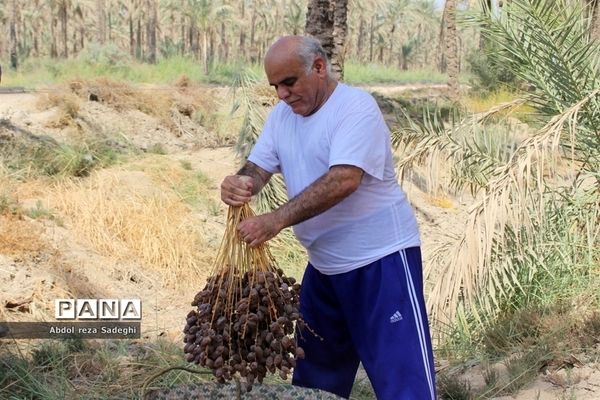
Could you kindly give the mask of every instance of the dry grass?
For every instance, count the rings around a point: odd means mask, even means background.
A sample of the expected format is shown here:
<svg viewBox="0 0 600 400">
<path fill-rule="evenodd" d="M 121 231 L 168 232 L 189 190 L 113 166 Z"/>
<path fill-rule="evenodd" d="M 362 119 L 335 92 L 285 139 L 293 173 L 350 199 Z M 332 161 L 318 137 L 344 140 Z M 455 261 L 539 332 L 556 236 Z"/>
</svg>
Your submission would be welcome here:
<svg viewBox="0 0 600 400">
<path fill-rule="evenodd" d="M 446 209 L 453 210 L 456 208 L 454 202 L 448 197 L 444 195 L 429 195 L 428 198 L 429 203 L 437 207 L 443 208 Z"/>
<path fill-rule="evenodd" d="M 233 138 L 231 131 L 236 129 L 228 115 L 222 115 L 220 109 L 224 107 L 219 101 L 224 96 L 215 89 L 191 85 L 189 79 L 182 77 L 174 87 L 134 86 L 104 78 L 99 78 L 87 81 L 74 81 L 70 83 L 71 91 L 81 98 L 92 98 L 119 112 L 138 110 L 150 116 L 157 118 L 158 122 L 173 132 L 175 136 L 188 136 L 197 140 L 199 144 L 205 147 L 214 147 L 232 143 Z"/>
<path fill-rule="evenodd" d="M 68 126 L 72 126 L 81 109 L 81 101 L 79 97 L 72 93 L 66 92 L 53 92 L 39 97 L 37 103 L 37 108 L 44 110 L 55 107 L 57 108 L 57 112 L 54 118 L 52 118 L 46 122 L 46 126 L 52 128 L 63 128 Z"/>
<path fill-rule="evenodd" d="M 28 254 L 35 254 L 47 248 L 47 244 L 40 238 L 41 230 L 38 226 L 25 219 L 19 215 L 0 215 L 0 254 L 11 256 L 22 256 Z"/>
<path fill-rule="evenodd" d="M 74 230 L 91 242 L 101 254 L 122 259 L 137 259 L 147 267 L 160 273 L 163 279 L 163 283 L 172 287 L 180 287 L 187 284 L 196 285 L 204 280 L 207 267 L 207 256 L 203 254 L 206 244 L 200 234 L 188 209 L 177 196 L 167 189 L 143 183 L 143 175 L 130 177 L 128 182 L 120 172 L 103 171 L 92 175 L 86 182 L 67 182 L 59 185 L 52 195 L 53 207 L 59 210 Z M 144 186 L 146 190 L 137 190 Z"/>
<path fill-rule="evenodd" d="M 462 100 L 463 106 L 470 112 L 476 114 L 482 114 L 487 112 L 497 106 L 503 104 L 510 104 L 516 101 L 518 103 L 513 106 L 505 109 L 495 114 L 496 117 L 505 117 L 511 115 L 517 118 L 522 118 L 531 115 L 534 111 L 533 107 L 519 100 L 517 94 L 504 90 L 498 90 L 484 97 L 476 96 L 467 97 Z"/>
</svg>

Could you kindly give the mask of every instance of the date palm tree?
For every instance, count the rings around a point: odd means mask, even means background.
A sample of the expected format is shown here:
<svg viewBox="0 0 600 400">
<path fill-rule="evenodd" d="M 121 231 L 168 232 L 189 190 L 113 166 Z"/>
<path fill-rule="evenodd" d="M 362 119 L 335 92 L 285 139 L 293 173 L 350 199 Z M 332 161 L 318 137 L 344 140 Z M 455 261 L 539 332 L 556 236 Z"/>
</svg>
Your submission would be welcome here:
<svg viewBox="0 0 600 400">
<path fill-rule="evenodd" d="M 106 0 L 96 0 L 96 14 L 97 18 L 96 25 L 96 33 L 97 31 L 96 39 L 98 43 L 103 44 L 106 42 L 108 36 L 107 33 L 107 13 Z"/>
<path fill-rule="evenodd" d="M 18 3 L 16 0 L 12 0 L 11 8 L 10 27 L 10 62 L 11 68 L 16 70 L 18 67 L 17 38 L 17 32 L 18 14 L 19 10 L 18 7 Z"/>
<path fill-rule="evenodd" d="M 158 13 L 158 7 L 157 0 L 146 0 L 145 4 L 145 8 L 147 13 L 146 28 L 146 32 L 147 44 L 148 50 L 147 61 L 152 64 L 156 63 L 157 59 L 157 35 Z"/>
<path fill-rule="evenodd" d="M 593 40 L 600 41 L 600 0 L 590 0 L 588 4 L 590 18 L 591 30 L 591 37 Z"/>
<path fill-rule="evenodd" d="M 600 73 L 598 67 L 599 44 L 589 39 L 589 24 L 583 17 L 581 5 L 567 0 L 514 0 L 504 6 L 503 12 L 496 18 L 483 15 L 482 26 L 496 51 L 489 54 L 535 90 L 523 93 L 523 98 L 476 116 L 466 118 L 463 123 L 448 127 L 432 119 L 426 124 L 413 124 L 411 128 L 394 133 L 394 142 L 406 146 L 407 153 L 399 165 L 402 172 L 419 160 L 444 157 L 452 174 L 451 190 L 462 191 L 468 186 L 476 196 L 463 229 L 436 251 L 424 274 L 432 284 L 428 302 L 434 321 L 455 321 L 456 315 L 471 316 L 484 323 L 502 310 L 533 303 L 543 296 L 547 285 L 558 277 L 592 276 L 600 260 Z M 504 157 L 495 157 L 474 140 L 473 126 L 484 126 L 489 117 L 498 111 L 525 102 L 534 108 L 537 130 Z M 569 167 L 567 173 L 558 173 L 554 164 L 558 159 Z"/>
<path fill-rule="evenodd" d="M 186 6 L 186 13 L 192 22 L 192 24 L 198 28 L 201 38 L 201 46 L 203 66 L 205 74 L 209 74 L 213 59 L 209 47 L 209 40 L 214 35 L 216 28 L 216 23 L 219 19 L 218 16 L 225 14 L 230 7 L 226 5 L 220 4 L 214 0 L 188 0 Z"/>
<path fill-rule="evenodd" d="M 62 52 L 61 56 L 64 58 L 68 58 L 68 26 L 69 8 L 71 4 L 70 0 L 58 0 L 57 5 L 58 18 L 60 22 L 61 27 L 61 31 L 60 35 L 62 44 Z"/>
<path fill-rule="evenodd" d="M 337 79 L 343 79 L 343 69 L 345 50 L 347 31 L 347 20 L 348 0 L 310 0 L 308 4 L 308 9 L 306 19 L 305 33 L 313 36 L 319 39 L 331 62 L 332 70 Z"/>
<path fill-rule="evenodd" d="M 449 96 L 453 101 L 457 101 L 460 97 L 459 82 L 459 64 L 458 39 L 456 21 L 456 0 L 446 0 L 444 10 L 444 15 L 443 20 L 445 27 L 443 31 L 444 54 L 446 62 L 446 70 L 448 77 Z"/>
</svg>

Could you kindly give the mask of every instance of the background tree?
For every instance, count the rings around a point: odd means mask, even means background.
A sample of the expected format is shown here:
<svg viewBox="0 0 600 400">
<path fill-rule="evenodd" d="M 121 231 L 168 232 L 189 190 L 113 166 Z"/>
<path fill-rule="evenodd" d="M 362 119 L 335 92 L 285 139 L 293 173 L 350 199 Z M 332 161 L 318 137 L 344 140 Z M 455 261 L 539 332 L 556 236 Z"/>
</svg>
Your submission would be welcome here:
<svg viewBox="0 0 600 400">
<path fill-rule="evenodd" d="M 146 25 L 147 27 L 146 31 L 147 43 L 148 50 L 147 61 L 152 64 L 156 63 L 157 59 L 157 25 L 158 21 L 157 10 L 157 0 L 146 0 L 145 8 L 148 14 Z"/>
<path fill-rule="evenodd" d="M 59 19 L 61 27 L 61 33 L 62 49 L 61 56 L 64 58 L 68 58 L 68 9 L 70 4 L 70 0 L 59 0 L 57 4 L 58 19 Z"/>
<path fill-rule="evenodd" d="M 433 49 L 438 40 L 435 27 L 441 16 L 433 6 L 433 0 L 372 0 L 363 2 L 342 0 L 281 0 L 277 1 L 259 0 L 233 2 L 229 0 L 33 0 L 26 2 L 16 2 L 19 10 L 14 29 L 19 59 L 30 57 L 74 58 L 89 43 L 115 47 L 141 61 L 152 62 L 176 54 L 193 57 L 201 61 L 204 72 L 209 71 L 214 62 L 230 63 L 235 60 L 246 62 L 260 62 L 266 50 L 276 37 L 287 34 L 312 33 L 322 38 L 331 58 L 334 72 L 342 77 L 344 60 L 351 59 L 361 62 L 376 62 L 405 68 L 429 66 L 436 55 Z M 11 41 L 12 0 L 0 0 L 4 17 L 0 19 L 0 58 L 10 59 Z"/>
<path fill-rule="evenodd" d="M 599 44 L 589 39 L 589 22 L 583 17 L 581 3 L 564 0 L 514 0 L 504 6 L 504 12 L 493 18 L 484 14 L 486 34 L 495 50 L 489 55 L 536 90 L 520 93 L 523 97 L 482 114 L 464 118 L 461 122 L 448 126 L 433 118 L 422 124 L 412 124 L 410 128 L 394 134 L 394 142 L 404 144 L 409 150 L 400 164 L 401 172 L 414 162 L 442 158 L 453 176 L 446 190 L 460 192 L 468 187 L 476 199 L 459 234 L 435 252 L 424 274 L 432 284 L 428 301 L 434 321 L 455 322 L 457 315 L 474 324 L 487 324 L 502 312 L 546 306 L 541 302 L 550 300 L 564 308 L 564 290 L 549 299 L 548 289 L 579 279 L 595 274 L 599 262 L 600 168 L 600 74 L 597 67 Z M 473 126 L 485 128 L 496 113 L 526 103 L 531 107 L 537 128 L 513 150 L 494 154 L 475 137 Z M 557 163 L 564 165 L 566 173 L 557 171 Z"/>
<path fill-rule="evenodd" d="M 98 43 L 103 44 L 107 41 L 107 16 L 106 18 L 107 11 L 106 4 L 106 0 L 96 0 L 96 18 L 97 16 L 96 25 L 96 30 L 97 34 L 96 39 Z"/>
<path fill-rule="evenodd" d="M 332 71 L 336 79 L 343 80 L 343 68 L 347 30 L 347 18 L 348 4 L 347 0 L 311 0 L 308 5 L 308 9 L 306 19 L 305 33 L 313 36 L 319 39 L 325 51 L 330 59 Z"/>
<path fill-rule="evenodd" d="M 590 17 L 591 31 L 591 37 L 593 40 L 600 41 L 600 0 L 589 0 L 588 4 Z"/>
<path fill-rule="evenodd" d="M 12 11 L 10 21 L 10 64 L 12 68 L 16 70 L 18 67 L 17 38 L 17 30 L 18 10 L 18 4 L 16 0 L 12 0 Z"/>
<path fill-rule="evenodd" d="M 460 96 L 459 79 L 459 55 L 457 39 L 456 14 L 456 0 L 446 0 L 444 10 L 443 19 L 444 27 L 441 34 L 442 38 L 441 42 L 444 43 L 444 53 L 446 65 L 446 70 L 448 77 L 449 96 L 454 101 L 458 101 Z"/>
</svg>

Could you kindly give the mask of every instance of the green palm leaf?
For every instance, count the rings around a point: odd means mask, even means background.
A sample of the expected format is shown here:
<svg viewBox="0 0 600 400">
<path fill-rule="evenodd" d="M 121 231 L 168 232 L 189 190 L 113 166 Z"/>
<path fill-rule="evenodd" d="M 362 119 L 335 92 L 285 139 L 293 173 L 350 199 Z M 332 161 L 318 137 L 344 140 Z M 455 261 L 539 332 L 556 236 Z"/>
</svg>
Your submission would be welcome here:
<svg viewBox="0 0 600 400">
<path fill-rule="evenodd" d="M 450 189 L 462 191 L 466 177 L 476 198 L 461 233 L 436 250 L 425 271 L 425 276 L 432 283 L 428 304 L 434 321 L 455 321 L 456 315 L 471 315 L 483 322 L 508 306 L 515 306 L 520 301 L 534 301 L 533 296 L 540 295 L 540 282 L 565 273 L 559 266 L 573 261 L 573 266 L 582 265 L 589 269 L 600 262 L 600 225 L 597 220 L 583 217 L 584 211 L 597 217 L 600 213 L 600 82 L 598 70 L 598 44 L 588 41 L 589 33 L 579 5 L 559 0 L 514 0 L 503 7 L 500 17 L 485 15 L 484 34 L 495 42 L 493 57 L 497 63 L 505 65 L 522 80 L 534 85 L 535 89 L 522 100 L 536 108 L 536 116 L 543 126 L 516 147 L 509 158 L 495 157 L 470 137 L 487 118 L 470 117 L 448 127 L 440 123 L 427 123 L 398 132 L 394 141 L 407 153 L 398 166 L 402 172 L 412 164 L 435 157 L 445 157 L 451 167 L 452 177 Z M 559 157 L 573 172 L 557 175 L 553 166 Z"/>
</svg>

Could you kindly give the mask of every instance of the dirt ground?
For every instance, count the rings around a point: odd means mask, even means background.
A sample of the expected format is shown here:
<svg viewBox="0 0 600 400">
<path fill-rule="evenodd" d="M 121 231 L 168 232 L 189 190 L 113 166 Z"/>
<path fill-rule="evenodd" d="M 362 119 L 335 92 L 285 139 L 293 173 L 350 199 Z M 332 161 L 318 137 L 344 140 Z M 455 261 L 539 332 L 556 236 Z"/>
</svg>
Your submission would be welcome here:
<svg viewBox="0 0 600 400">
<path fill-rule="evenodd" d="M 26 216 L 14 217 L 0 215 L 0 319 L 15 321 L 47 320 L 53 318 L 53 299 L 61 298 L 141 298 L 143 306 L 142 336 L 150 340 L 163 337 L 181 341 L 185 315 L 191 309 L 190 302 L 196 292 L 188 286 L 183 292 L 181 288 L 162 286 L 160 273 L 146 269 L 143 264 L 134 258 L 112 257 L 101 252 L 70 227 L 68 223 L 59 223 L 54 219 L 36 219 Z M 209 178 L 208 195 L 218 202 L 218 185 L 225 176 L 235 171 L 237 164 L 232 147 L 200 148 L 191 136 L 185 135 L 175 136 L 154 119 L 140 112 L 118 112 L 96 102 L 84 101 L 79 112 L 89 122 L 108 129 L 112 127 L 141 149 L 159 143 L 166 149 L 165 159 L 189 164 L 193 170 L 200 171 Z M 404 183 L 404 188 L 416 209 L 421 228 L 425 260 L 434 246 L 444 239 L 445 235 L 459 230 L 467 209 L 468 201 L 443 195 L 433 196 L 425 193 L 417 177 Z M 596 362 L 540 376 L 536 381 L 513 397 L 501 397 L 507 399 L 600 399 L 600 364 Z M 70 140 L 64 129 L 48 127 L 48 121 L 56 117 L 57 108 L 39 109 L 37 93 L 0 94 L 0 119 L 9 120 L 11 124 L 36 135 L 48 135 L 60 141 Z M 23 208 L 33 207 L 39 201 L 47 201 L 45 188 L 24 184 L 17 187 L 11 186 L 18 194 L 19 203 Z M 200 215 L 205 235 L 218 239 L 223 233 L 224 213 Z M 123 182 L 129 182 L 141 192 L 152 189 L 153 181 L 142 179 L 139 171 L 118 169 L 119 178 Z M 481 372 L 475 366 L 462 375 L 475 387 L 482 384 Z M 206 274 L 217 246 L 207 246 Z M 397 88 L 383 87 L 372 89 L 383 94 L 391 92 L 397 93 Z M 205 282 L 200 280 L 190 285 L 200 290 Z"/>
</svg>

